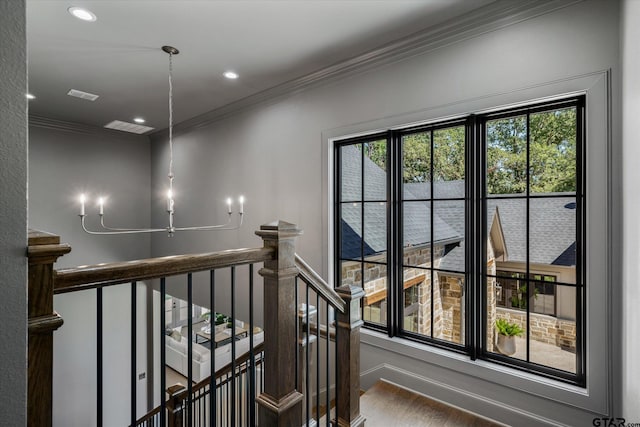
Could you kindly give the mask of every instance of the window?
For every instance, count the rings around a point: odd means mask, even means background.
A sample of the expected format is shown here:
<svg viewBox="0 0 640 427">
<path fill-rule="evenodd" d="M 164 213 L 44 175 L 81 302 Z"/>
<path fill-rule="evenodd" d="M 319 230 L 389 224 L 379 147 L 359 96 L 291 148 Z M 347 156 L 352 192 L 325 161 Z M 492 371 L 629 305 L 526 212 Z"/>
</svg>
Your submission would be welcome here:
<svg viewBox="0 0 640 427">
<path fill-rule="evenodd" d="M 473 359 L 484 359 L 577 384 L 584 384 L 584 285 L 583 278 L 584 205 L 583 129 L 584 97 L 481 114 L 335 142 L 336 202 L 335 206 L 337 283 L 363 286 L 365 293 L 362 309 L 366 326 L 398 336 L 468 354 Z M 498 318 L 518 325 L 524 331 L 516 340 L 516 354 L 501 354 L 496 344 Z"/>
</svg>

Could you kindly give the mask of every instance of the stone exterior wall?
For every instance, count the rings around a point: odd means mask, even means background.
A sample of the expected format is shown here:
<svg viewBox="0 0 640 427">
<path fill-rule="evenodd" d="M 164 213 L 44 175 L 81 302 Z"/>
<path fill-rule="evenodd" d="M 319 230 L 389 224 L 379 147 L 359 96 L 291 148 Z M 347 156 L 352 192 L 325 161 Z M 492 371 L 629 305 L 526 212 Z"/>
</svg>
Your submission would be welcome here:
<svg viewBox="0 0 640 427">
<path fill-rule="evenodd" d="M 487 351 L 494 352 L 494 348 L 496 332 L 495 327 L 495 320 L 497 319 L 496 310 L 496 279 L 493 277 L 487 277 L 487 296 L 486 300 L 487 304 L 486 310 L 487 314 L 487 339 L 486 343 Z M 487 275 L 496 275 L 496 268 L 495 255 L 491 239 L 489 239 L 487 246 L 487 264 L 486 271 Z"/>
<path fill-rule="evenodd" d="M 575 321 L 559 319 L 552 316 L 535 313 L 530 313 L 530 334 L 531 338 L 537 341 L 557 346 L 569 352 L 575 353 L 576 349 L 576 332 Z M 515 323 L 519 325 L 526 331 L 526 312 L 521 310 L 517 310 L 498 307 L 496 311 L 497 318 L 505 319 L 511 323 Z"/>
<path fill-rule="evenodd" d="M 463 291 L 462 287 L 464 278 L 439 274 L 439 287 L 442 304 L 442 316 L 443 324 L 441 336 L 439 338 L 452 342 L 459 343 L 463 343 L 463 322 L 462 315 L 463 299 Z"/>
</svg>

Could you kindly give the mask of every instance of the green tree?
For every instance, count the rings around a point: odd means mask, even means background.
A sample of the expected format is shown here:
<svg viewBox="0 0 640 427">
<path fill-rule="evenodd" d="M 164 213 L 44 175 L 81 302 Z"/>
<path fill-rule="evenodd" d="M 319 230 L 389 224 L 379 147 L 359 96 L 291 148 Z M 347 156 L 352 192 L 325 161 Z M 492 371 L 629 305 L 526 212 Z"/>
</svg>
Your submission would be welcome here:
<svg viewBox="0 0 640 427">
<path fill-rule="evenodd" d="M 527 148 L 529 152 L 530 180 L 530 191 L 534 193 L 571 192 L 576 190 L 576 108 L 568 108 L 531 114 L 529 121 L 529 146 L 527 147 L 527 115 L 491 120 L 486 123 L 486 167 L 487 191 L 491 194 L 517 194 L 526 192 L 527 168 Z M 422 132 L 406 135 L 402 137 L 403 182 L 408 183 L 461 180 L 465 179 L 465 126 L 458 126 L 433 131 L 433 160 L 431 156 L 431 132 Z M 386 171 L 387 151 L 386 141 L 382 140 L 357 146 L 373 161 Z M 433 161 L 433 178 L 432 171 L 431 161 Z"/>
</svg>

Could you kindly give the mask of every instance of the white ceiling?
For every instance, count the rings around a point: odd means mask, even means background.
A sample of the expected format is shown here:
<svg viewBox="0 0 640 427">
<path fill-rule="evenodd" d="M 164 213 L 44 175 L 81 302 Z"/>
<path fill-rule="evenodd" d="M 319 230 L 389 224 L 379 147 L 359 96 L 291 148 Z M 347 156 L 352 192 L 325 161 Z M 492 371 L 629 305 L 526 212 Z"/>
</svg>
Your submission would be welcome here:
<svg viewBox="0 0 640 427">
<path fill-rule="evenodd" d="M 173 45 L 181 51 L 174 59 L 174 122 L 183 121 L 280 84 L 298 78 L 464 14 L 494 0 L 212 0 L 208 1 L 162 0 L 151 1 L 115 0 L 91 1 L 27 0 L 27 26 L 29 73 L 29 91 L 38 97 L 28 105 L 32 115 L 98 126 L 116 120 L 131 121 L 136 116 L 146 117 L 147 125 L 160 129 L 167 127 L 168 55 L 160 50 L 161 45 Z M 73 5 L 87 8 L 97 15 L 97 22 L 83 22 L 71 16 L 66 9 Z M 101 95 L 94 103 L 66 96 L 71 88 Z M 228 69 L 236 71 L 241 77 L 234 81 L 225 79 L 221 74 Z"/>
</svg>

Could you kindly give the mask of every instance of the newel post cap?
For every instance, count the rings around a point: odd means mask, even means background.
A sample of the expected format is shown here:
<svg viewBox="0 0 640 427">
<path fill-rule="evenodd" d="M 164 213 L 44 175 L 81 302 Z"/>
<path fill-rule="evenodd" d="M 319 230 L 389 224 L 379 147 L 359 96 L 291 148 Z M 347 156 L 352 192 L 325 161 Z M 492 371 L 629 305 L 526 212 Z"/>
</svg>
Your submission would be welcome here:
<svg viewBox="0 0 640 427">
<path fill-rule="evenodd" d="M 303 231 L 296 226 L 298 225 L 280 220 L 266 224 L 262 225 L 259 230 L 254 233 L 264 239 L 276 239 L 296 237 L 302 235 Z"/>
</svg>

